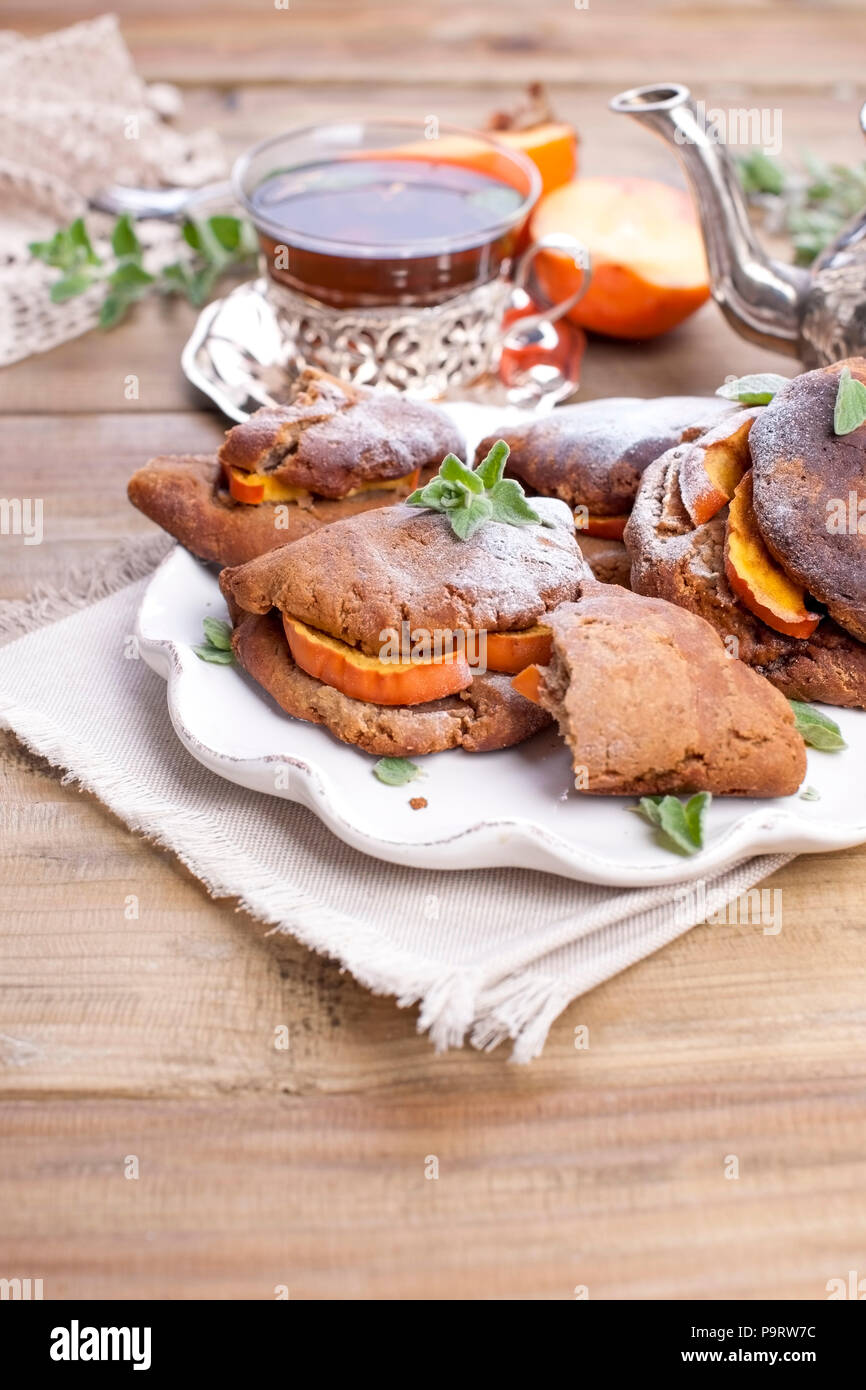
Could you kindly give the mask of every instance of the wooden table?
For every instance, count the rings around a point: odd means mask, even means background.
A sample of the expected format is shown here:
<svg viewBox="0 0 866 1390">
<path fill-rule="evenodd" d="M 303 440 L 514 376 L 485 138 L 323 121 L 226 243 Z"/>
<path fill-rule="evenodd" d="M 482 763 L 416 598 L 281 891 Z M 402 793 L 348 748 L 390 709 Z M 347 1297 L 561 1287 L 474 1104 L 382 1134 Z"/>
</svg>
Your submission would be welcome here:
<svg viewBox="0 0 866 1390">
<path fill-rule="evenodd" d="M 823 1297 L 827 1279 L 866 1269 L 866 999 L 865 852 L 801 857 L 769 883 L 783 892 L 783 931 L 772 937 L 751 926 L 704 926 L 573 1004 L 555 1024 L 543 1057 L 526 1069 L 465 1049 L 438 1058 L 390 999 L 372 997 L 339 969 L 207 895 L 170 855 L 150 847 L 6 735 L 2 737 L 2 914 L 0 1276 L 43 1277 L 45 1297 L 270 1298 L 284 1284 L 293 1298 L 569 1298 L 583 1284 L 592 1298 Z M 583 169 L 678 177 L 671 154 L 604 105 L 620 87 L 658 79 L 683 79 L 711 104 L 782 108 L 787 157 L 804 145 L 845 160 L 860 156 L 856 117 L 862 71 L 858 2 L 798 8 L 766 0 L 730 7 L 592 0 L 589 10 L 558 0 L 408 6 L 400 0 L 292 0 L 289 11 L 231 0 L 127 0 L 115 6 L 142 73 L 186 88 L 186 125 L 216 125 L 233 151 L 266 132 L 322 116 L 401 109 L 471 124 L 533 77 L 547 78 L 559 110 L 583 132 Z M 125 503 L 125 478 L 149 453 L 211 448 L 223 424 L 185 384 L 176 361 L 194 314 L 175 304 L 145 306 L 112 334 L 95 334 L 0 373 L 3 479 L 26 467 L 31 494 L 44 496 L 47 545 L 0 540 L 0 593 L 16 597 L 150 525 Z M 782 365 L 733 335 L 710 305 L 678 332 L 648 347 L 592 343 L 586 359 L 585 395 L 711 390 L 726 373 Z M 8 0 L 3 23 L 33 34 L 70 21 L 59 0 Z M 294 1048 L 275 1053 L 273 1026 L 291 1021 Z M 124 897 L 139 895 L 141 921 L 124 920 Z M 576 1025 L 589 1025 L 591 1049 L 574 1050 Z M 140 377 L 139 400 L 124 399 L 126 374 Z M 439 1181 L 424 1180 L 426 1155 L 439 1156 Z M 127 1155 L 139 1157 L 139 1180 L 123 1177 Z M 739 1158 L 739 1179 L 725 1178 L 727 1156 Z"/>
</svg>

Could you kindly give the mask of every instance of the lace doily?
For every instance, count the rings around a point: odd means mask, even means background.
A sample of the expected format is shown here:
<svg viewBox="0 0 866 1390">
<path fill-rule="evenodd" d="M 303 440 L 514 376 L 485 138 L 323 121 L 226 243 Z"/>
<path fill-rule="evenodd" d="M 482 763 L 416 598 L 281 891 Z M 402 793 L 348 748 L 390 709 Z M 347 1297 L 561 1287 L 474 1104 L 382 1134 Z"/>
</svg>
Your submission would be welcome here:
<svg viewBox="0 0 866 1390">
<path fill-rule="evenodd" d="M 162 84 L 151 89 L 139 78 L 113 15 L 106 15 L 33 40 L 2 30 L 0 36 L 0 366 L 48 349 L 88 330 L 96 324 L 104 289 L 98 285 L 61 305 L 52 304 L 48 292 L 58 272 L 31 258 L 28 242 L 47 239 L 58 228 L 87 213 L 87 198 L 114 183 L 145 187 L 173 184 L 195 187 L 225 176 L 226 162 L 217 137 L 211 131 L 183 136 L 166 123 L 161 113 L 175 113 L 181 103 L 176 93 Z M 150 219 L 136 224 L 149 269 L 176 259 L 181 238 L 176 226 Z M 86 218 L 94 243 L 105 236 L 114 219 L 92 212 Z"/>
</svg>

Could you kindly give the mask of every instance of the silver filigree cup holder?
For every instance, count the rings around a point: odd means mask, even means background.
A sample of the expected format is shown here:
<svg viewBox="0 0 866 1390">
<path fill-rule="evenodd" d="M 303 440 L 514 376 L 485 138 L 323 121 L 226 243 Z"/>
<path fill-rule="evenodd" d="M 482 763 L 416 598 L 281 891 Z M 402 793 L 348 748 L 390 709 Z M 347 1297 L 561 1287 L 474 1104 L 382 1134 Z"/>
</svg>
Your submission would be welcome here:
<svg viewBox="0 0 866 1390">
<path fill-rule="evenodd" d="M 490 326 L 500 324 L 511 297 L 511 287 L 504 278 L 483 284 L 434 306 L 377 306 L 343 310 L 331 308 L 265 276 L 267 298 L 272 305 L 281 334 L 287 370 L 295 373 L 310 365 L 357 384 L 392 388 L 426 398 L 442 397 L 497 369 L 500 343 Z"/>
</svg>

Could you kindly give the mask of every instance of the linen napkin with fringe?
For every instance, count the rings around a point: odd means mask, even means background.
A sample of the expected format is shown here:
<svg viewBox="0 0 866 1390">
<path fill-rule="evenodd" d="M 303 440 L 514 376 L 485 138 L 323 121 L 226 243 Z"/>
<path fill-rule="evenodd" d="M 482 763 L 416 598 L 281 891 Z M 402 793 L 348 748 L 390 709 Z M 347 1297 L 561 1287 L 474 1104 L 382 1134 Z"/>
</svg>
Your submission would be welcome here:
<svg viewBox="0 0 866 1390">
<path fill-rule="evenodd" d="M 553 1020 L 573 999 L 684 933 L 696 921 L 696 897 L 685 885 L 641 890 L 606 888 L 521 869 L 447 873 L 395 866 L 370 858 L 338 841 L 305 807 L 229 784 L 193 760 L 179 744 L 168 718 L 165 683 L 141 661 L 129 657 L 136 612 L 151 572 L 168 547 L 164 537 L 126 544 L 87 570 L 73 573 L 63 587 L 0 605 L 0 719 L 27 746 L 102 800 L 129 827 L 176 854 L 214 897 L 234 897 L 254 916 L 334 959 L 372 991 L 393 995 L 400 1007 L 420 1004 L 418 1024 L 439 1050 L 465 1042 L 489 1050 L 510 1037 L 515 1061 L 526 1062 L 540 1053 Z M 793 856 L 751 858 L 706 882 L 702 909 L 715 913 Z"/>
</svg>

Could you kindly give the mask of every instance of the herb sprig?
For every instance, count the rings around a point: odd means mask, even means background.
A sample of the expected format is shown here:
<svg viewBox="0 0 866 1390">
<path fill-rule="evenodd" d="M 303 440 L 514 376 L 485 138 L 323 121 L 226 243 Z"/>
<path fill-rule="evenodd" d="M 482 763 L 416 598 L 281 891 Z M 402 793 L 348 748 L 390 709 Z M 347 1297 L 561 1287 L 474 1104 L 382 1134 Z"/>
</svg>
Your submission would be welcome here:
<svg viewBox="0 0 866 1390">
<path fill-rule="evenodd" d="M 794 713 L 796 726 L 807 745 L 822 751 L 832 752 L 846 749 L 848 745 L 844 741 L 838 724 L 820 711 L 809 704 L 791 699 L 789 702 Z"/>
<path fill-rule="evenodd" d="M 853 377 L 849 368 L 845 365 L 840 374 L 834 409 L 834 432 L 838 437 L 851 433 L 866 421 L 866 385 L 861 381 Z"/>
<path fill-rule="evenodd" d="M 692 796 L 684 804 L 678 797 L 670 795 L 642 796 L 637 806 L 627 808 L 643 817 L 659 830 L 664 847 L 685 855 L 693 854 L 703 847 L 705 814 L 712 800 L 712 793 L 702 792 Z"/>
<path fill-rule="evenodd" d="M 232 627 L 227 621 L 205 617 L 202 623 L 205 640 L 203 644 L 194 646 L 193 651 L 202 660 L 213 664 L 234 665 L 234 656 L 231 643 Z"/>
<path fill-rule="evenodd" d="M 62 272 L 49 291 L 53 303 L 62 303 L 87 291 L 95 284 L 104 284 L 105 292 L 100 311 L 100 327 L 109 328 L 121 321 L 133 304 L 151 292 L 183 295 L 196 307 L 207 301 L 221 275 L 254 257 L 257 247 L 254 229 L 243 219 L 219 214 L 200 221 L 186 220 L 181 233 L 192 254 L 151 274 L 143 265 L 143 249 L 130 214 L 122 214 L 113 226 L 110 241 L 112 257 L 109 262 L 96 252 L 82 217 L 56 232 L 50 240 L 28 244 L 33 257 Z"/>
<path fill-rule="evenodd" d="M 717 396 L 748 406 L 764 405 L 769 403 L 777 392 L 789 384 L 789 379 L 775 373 L 758 373 L 728 380 L 715 390 Z"/>
<path fill-rule="evenodd" d="M 803 171 L 792 171 L 758 149 L 738 159 L 739 176 L 747 196 L 765 207 L 768 217 L 768 229 L 783 231 L 791 239 L 797 264 L 808 265 L 835 239 L 847 223 L 866 203 L 866 162 L 852 167 L 824 161 L 807 151 L 802 154 Z"/>
<path fill-rule="evenodd" d="M 421 769 L 409 759 L 398 757 L 383 757 L 374 764 L 372 771 L 379 781 L 390 786 L 401 786 L 415 779 L 421 775 Z"/>
<path fill-rule="evenodd" d="M 503 474 L 510 450 L 505 440 L 498 440 L 476 468 L 471 468 L 451 452 L 444 458 L 436 476 L 422 488 L 415 491 L 407 498 L 408 504 L 431 509 L 448 515 L 453 532 L 463 540 L 469 539 L 488 519 L 514 526 L 533 524 L 550 525 L 528 504 L 521 484 L 513 479 L 504 479 Z"/>
</svg>

